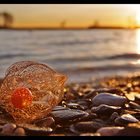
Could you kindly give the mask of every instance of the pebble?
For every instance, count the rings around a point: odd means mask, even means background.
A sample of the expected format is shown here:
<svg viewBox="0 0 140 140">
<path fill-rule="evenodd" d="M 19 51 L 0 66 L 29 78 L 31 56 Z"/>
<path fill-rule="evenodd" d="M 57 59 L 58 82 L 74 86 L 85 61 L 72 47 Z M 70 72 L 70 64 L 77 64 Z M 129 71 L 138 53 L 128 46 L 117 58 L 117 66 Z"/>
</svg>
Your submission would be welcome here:
<svg viewBox="0 0 140 140">
<path fill-rule="evenodd" d="M 137 123 L 127 124 L 129 125 L 125 128 L 119 131 L 116 136 L 140 136 L 140 123 L 139 122 Z"/>
<path fill-rule="evenodd" d="M 19 127 L 15 129 L 17 130 L 14 131 L 14 135 L 17 136 L 25 136 L 26 134 L 25 135 L 25 130 L 23 128 Z"/>
<path fill-rule="evenodd" d="M 75 109 L 79 108 L 79 104 L 75 103 L 69 103 L 68 102 L 67 107 L 71 109 Z"/>
<path fill-rule="evenodd" d="M 95 131 L 104 126 L 105 126 L 103 123 L 94 121 L 86 121 L 84 122 L 77 122 L 76 124 L 72 125 L 71 126 L 70 130 L 73 132 L 97 132 Z"/>
<path fill-rule="evenodd" d="M 114 106 L 122 106 L 126 103 L 127 99 L 125 97 L 114 94 L 106 93 L 101 93 L 97 95 L 92 99 L 92 102 L 93 106 L 98 106 L 102 104 L 104 104 Z"/>
<path fill-rule="evenodd" d="M 129 92 L 131 93 L 125 93 L 126 98 L 131 101 L 134 101 L 135 100 L 135 96 L 134 96 L 133 92 Z"/>
<path fill-rule="evenodd" d="M 52 134 L 53 129 L 49 127 L 45 128 L 46 127 L 39 127 L 35 125 L 31 124 L 19 124 L 18 127 L 22 127 L 25 131 L 26 135 L 31 136 L 46 136 L 50 134 L 51 132 Z"/>
<path fill-rule="evenodd" d="M 55 125 L 55 121 L 53 117 L 46 117 L 48 118 L 43 118 L 35 122 L 34 122 L 37 126 L 44 127 L 53 127 Z"/>
<path fill-rule="evenodd" d="M 88 117 L 89 113 L 86 112 L 81 110 L 75 109 L 66 109 L 68 110 L 63 110 L 53 111 L 51 112 L 51 116 L 54 118 L 57 123 L 70 123 L 74 122 L 78 120 L 81 120 L 83 118 Z"/>
<path fill-rule="evenodd" d="M 108 116 L 109 114 L 109 116 L 114 112 L 120 112 L 121 111 L 121 107 L 111 106 L 103 104 L 100 105 L 96 107 L 92 107 L 91 110 L 91 112 L 96 113 L 100 115 L 103 115 Z"/>
<path fill-rule="evenodd" d="M 140 109 L 140 105 L 134 102 L 130 102 L 129 105 L 132 109 Z"/>
<path fill-rule="evenodd" d="M 12 123 L 7 123 L 9 124 L 5 124 L 2 128 L 2 129 L 1 133 L 5 135 L 12 135 L 14 130 L 16 127 L 16 125 Z"/>
<path fill-rule="evenodd" d="M 100 133 L 101 136 L 115 136 L 120 130 L 124 129 L 124 127 L 120 127 L 114 126 L 112 127 L 103 127 L 97 130 L 97 133 Z"/>
<path fill-rule="evenodd" d="M 115 123 L 119 125 L 125 125 L 129 123 L 135 123 L 139 121 L 138 119 L 137 119 L 133 116 L 129 114 L 123 114 L 122 116 L 118 117 L 115 119 Z"/>
</svg>

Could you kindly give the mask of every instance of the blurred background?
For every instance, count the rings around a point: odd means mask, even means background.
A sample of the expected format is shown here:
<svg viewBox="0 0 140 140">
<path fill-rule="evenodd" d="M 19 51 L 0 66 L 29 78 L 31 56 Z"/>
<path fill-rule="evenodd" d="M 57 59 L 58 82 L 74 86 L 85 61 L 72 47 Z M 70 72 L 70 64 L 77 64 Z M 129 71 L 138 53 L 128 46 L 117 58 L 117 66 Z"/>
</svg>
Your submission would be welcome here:
<svg viewBox="0 0 140 140">
<path fill-rule="evenodd" d="M 0 77 L 3 78 L 5 74 L 5 70 L 13 63 L 24 60 L 39 61 L 47 64 L 57 71 L 67 74 L 69 78 L 68 82 L 81 82 L 91 80 L 95 78 L 100 78 L 105 76 L 120 75 L 127 75 L 131 73 L 140 73 L 140 4 L 0 4 Z"/>
</svg>

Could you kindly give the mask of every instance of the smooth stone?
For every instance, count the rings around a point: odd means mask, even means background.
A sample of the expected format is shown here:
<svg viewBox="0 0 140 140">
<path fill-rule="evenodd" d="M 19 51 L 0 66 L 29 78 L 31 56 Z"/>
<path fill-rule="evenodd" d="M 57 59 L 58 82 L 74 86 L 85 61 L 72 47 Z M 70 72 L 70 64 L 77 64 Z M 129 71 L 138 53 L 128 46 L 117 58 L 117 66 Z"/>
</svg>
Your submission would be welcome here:
<svg viewBox="0 0 140 140">
<path fill-rule="evenodd" d="M 105 126 L 106 125 L 101 122 L 91 121 L 84 121 L 82 122 L 77 122 L 76 124 L 72 125 L 71 126 L 70 130 L 74 132 L 87 132 L 85 133 L 90 132 L 95 132 L 100 128 Z"/>
<path fill-rule="evenodd" d="M 140 109 L 140 105 L 134 102 L 130 102 L 129 105 L 131 108 L 136 109 Z"/>
<path fill-rule="evenodd" d="M 104 104 L 112 106 L 122 106 L 126 103 L 127 99 L 125 97 L 114 94 L 106 93 L 101 93 L 97 95 L 92 99 L 92 102 L 93 106 L 98 106 L 102 104 Z"/>
<path fill-rule="evenodd" d="M 129 114 L 123 114 L 122 116 L 118 117 L 115 119 L 115 123 L 119 125 L 125 125 L 129 123 L 135 123 L 140 121 L 133 116 Z"/>
<path fill-rule="evenodd" d="M 5 135 L 12 135 L 14 131 L 14 128 L 15 130 L 17 126 L 15 125 L 17 124 L 9 123 L 7 124 L 5 124 L 2 128 L 2 129 L 1 133 Z"/>
<path fill-rule="evenodd" d="M 68 108 L 75 109 L 79 108 L 79 104 L 75 103 L 68 103 L 67 106 Z"/>
<path fill-rule="evenodd" d="M 117 127 L 114 126 L 112 127 L 103 127 L 97 130 L 97 133 L 100 133 L 101 136 L 113 136 L 117 134 L 120 130 L 124 129 L 124 127 L 119 127 L 115 126 Z"/>
<path fill-rule="evenodd" d="M 136 123 L 134 123 L 128 124 L 128 126 L 124 128 L 125 129 L 119 131 L 116 136 L 140 136 L 140 122 Z"/>
<path fill-rule="evenodd" d="M 35 125 L 31 124 L 18 124 L 18 127 L 20 127 L 24 129 L 27 136 L 46 136 L 51 133 L 52 133 L 53 129 L 49 127 L 45 128 L 47 127 L 39 127 Z"/>
<path fill-rule="evenodd" d="M 131 101 L 134 101 L 135 100 L 135 96 L 134 96 L 133 92 L 129 92 L 131 93 L 125 93 L 126 98 Z"/>
<path fill-rule="evenodd" d="M 25 136 L 26 134 L 25 135 L 25 130 L 23 128 L 19 127 L 15 129 L 17 130 L 14 131 L 14 136 Z"/>
<path fill-rule="evenodd" d="M 64 110 L 52 111 L 50 114 L 54 119 L 57 123 L 66 123 L 64 124 L 69 123 L 70 123 L 74 122 L 78 120 L 80 120 L 84 118 L 89 116 L 89 113 L 86 112 L 81 110 L 75 109 L 66 109 L 68 110 Z"/>
<path fill-rule="evenodd" d="M 55 119 L 54 121 L 53 117 L 45 117 L 47 118 L 43 118 L 39 120 L 38 120 L 35 122 L 33 123 L 36 124 L 37 126 L 44 127 L 53 127 L 55 124 Z"/>
<path fill-rule="evenodd" d="M 111 106 L 103 104 L 100 105 L 96 107 L 92 107 L 91 110 L 91 112 L 96 113 L 100 115 L 105 115 L 109 116 L 110 115 L 114 112 L 120 112 L 121 111 L 121 107 L 116 106 L 118 107 L 115 106 Z"/>
</svg>

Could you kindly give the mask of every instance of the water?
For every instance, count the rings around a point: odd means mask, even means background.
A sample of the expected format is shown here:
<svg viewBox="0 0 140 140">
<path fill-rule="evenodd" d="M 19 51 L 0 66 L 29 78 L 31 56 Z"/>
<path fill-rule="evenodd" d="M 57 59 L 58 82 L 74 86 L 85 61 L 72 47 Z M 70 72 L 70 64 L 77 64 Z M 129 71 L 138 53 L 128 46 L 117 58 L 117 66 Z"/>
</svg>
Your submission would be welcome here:
<svg viewBox="0 0 140 140">
<path fill-rule="evenodd" d="M 69 78 L 68 82 L 72 82 L 76 81 L 79 82 L 88 81 L 89 79 L 107 76 L 114 75 L 123 75 L 134 72 L 140 72 L 140 30 L 136 29 L 137 30 L 109 29 L 94 29 L 92 30 L 23 30 L 16 31 L 12 30 L 0 30 L 0 77 L 4 77 L 5 71 L 12 63 L 19 61 L 26 60 L 30 60 L 37 61 L 45 63 L 52 67 L 56 70 L 67 74 Z"/>
</svg>

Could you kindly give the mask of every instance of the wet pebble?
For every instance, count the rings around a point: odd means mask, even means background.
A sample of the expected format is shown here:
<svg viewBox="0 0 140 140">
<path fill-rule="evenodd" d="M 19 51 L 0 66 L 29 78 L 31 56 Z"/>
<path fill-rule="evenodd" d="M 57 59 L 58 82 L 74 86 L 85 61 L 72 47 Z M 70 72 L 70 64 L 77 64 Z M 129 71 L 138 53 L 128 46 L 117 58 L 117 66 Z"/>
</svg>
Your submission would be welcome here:
<svg viewBox="0 0 140 140">
<path fill-rule="evenodd" d="M 43 127 L 39 127 L 31 124 L 19 124 L 18 127 L 20 127 L 24 129 L 26 134 L 29 136 L 46 136 L 51 133 L 53 132 L 52 128 L 48 127 L 47 128 Z"/>
<path fill-rule="evenodd" d="M 140 123 L 131 123 L 133 124 L 128 124 L 128 126 L 121 130 L 115 135 L 118 136 L 140 136 Z"/>
<path fill-rule="evenodd" d="M 126 102 L 127 101 L 125 97 L 114 94 L 106 93 L 101 93 L 97 95 L 92 99 L 92 102 L 93 106 L 98 106 L 102 104 L 104 104 L 114 106 L 123 106 Z"/>
<path fill-rule="evenodd" d="M 48 118 L 43 118 L 39 120 L 38 120 L 35 122 L 33 123 L 36 124 L 37 126 L 44 127 L 54 127 L 55 123 L 55 119 L 54 121 L 53 117 L 46 117 Z"/>
<path fill-rule="evenodd" d="M 53 111 L 51 112 L 51 116 L 54 118 L 57 123 L 66 123 L 64 124 L 69 123 L 70 123 L 81 120 L 82 119 L 86 117 L 88 117 L 89 113 L 86 112 L 81 110 L 73 109 L 66 109 L 68 110 L 63 110 Z"/>
<path fill-rule="evenodd" d="M 128 100 L 133 101 L 135 100 L 135 96 L 134 96 L 133 92 L 129 93 L 125 93 L 125 96 Z"/>
<path fill-rule="evenodd" d="M 1 134 L 2 133 L 4 135 L 12 135 L 14 131 L 17 126 L 16 125 L 12 123 L 7 123 L 9 124 L 5 124 L 2 128 Z"/>
<path fill-rule="evenodd" d="M 134 102 L 130 102 L 129 105 L 132 109 L 140 109 L 140 105 Z"/>
<path fill-rule="evenodd" d="M 103 104 L 100 105 L 96 107 L 92 107 L 91 110 L 93 113 L 96 113 L 103 116 L 106 115 L 104 116 L 109 116 L 114 112 L 120 112 L 121 111 L 121 107 L 111 106 Z"/>
<path fill-rule="evenodd" d="M 102 127 L 106 125 L 100 122 L 92 121 L 86 121 L 84 122 L 79 122 L 75 124 L 70 126 L 70 130 L 75 133 L 84 132 L 97 132 L 95 131 Z"/>
<path fill-rule="evenodd" d="M 78 109 L 79 108 L 79 104 L 75 103 L 68 103 L 67 106 L 68 108 L 73 109 Z"/>
<path fill-rule="evenodd" d="M 123 114 L 122 116 L 118 117 L 115 119 L 115 123 L 119 125 L 127 125 L 129 123 L 135 123 L 139 121 L 138 119 L 137 119 L 133 116 L 129 114 Z"/>
<path fill-rule="evenodd" d="M 14 135 L 17 136 L 25 136 L 26 134 L 25 135 L 25 130 L 23 128 L 19 127 L 15 129 L 17 130 L 14 131 Z"/>
<path fill-rule="evenodd" d="M 97 133 L 100 133 L 101 136 L 114 136 L 121 130 L 125 128 L 123 127 L 111 126 L 113 127 L 103 127 L 97 130 Z"/>
</svg>

